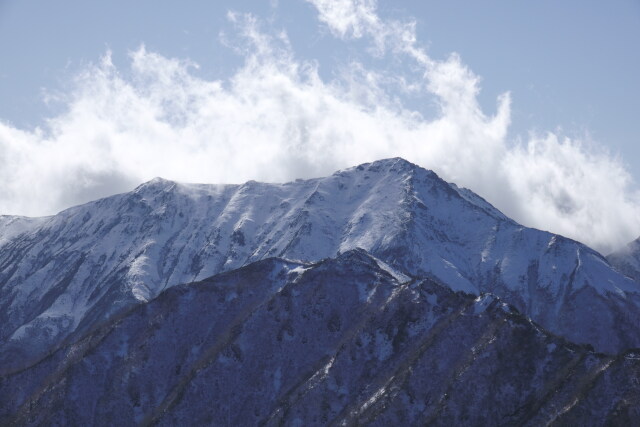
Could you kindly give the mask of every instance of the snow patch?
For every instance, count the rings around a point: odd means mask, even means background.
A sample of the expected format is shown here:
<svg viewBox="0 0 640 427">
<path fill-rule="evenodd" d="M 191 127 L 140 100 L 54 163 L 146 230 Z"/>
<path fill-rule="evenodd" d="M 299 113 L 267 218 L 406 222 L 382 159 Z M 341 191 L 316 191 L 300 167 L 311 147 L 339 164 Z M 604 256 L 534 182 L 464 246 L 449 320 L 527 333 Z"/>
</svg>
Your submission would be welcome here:
<svg viewBox="0 0 640 427">
<path fill-rule="evenodd" d="M 411 280 L 411 278 L 405 274 L 393 268 L 388 264 L 377 258 L 372 256 L 380 268 L 385 271 L 391 275 L 400 283 L 405 283 Z"/>
<path fill-rule="evenodd" d="M 490 294 L 484 294 L 479 296 L 475 299 L 474 308 L 474 314 L 479 314 L 484 313 L 491 303 L 495 301 L 496 297 Z"/>
</svg>

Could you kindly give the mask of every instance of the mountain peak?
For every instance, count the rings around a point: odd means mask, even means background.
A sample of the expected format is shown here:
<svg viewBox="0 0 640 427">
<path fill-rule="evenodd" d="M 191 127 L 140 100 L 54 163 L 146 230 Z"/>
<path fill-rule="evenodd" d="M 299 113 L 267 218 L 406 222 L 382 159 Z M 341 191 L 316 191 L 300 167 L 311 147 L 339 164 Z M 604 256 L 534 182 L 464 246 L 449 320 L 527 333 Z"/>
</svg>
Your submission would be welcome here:
<svg viewBox="0 0 640 427">
<path fill-rule="evenodd" d="M 389 167 L 390 169 L 401 170 L 410 170 L 418 168 L 423 169 L 419 166 L 401 157 L 392 157 L 394 158 L 389 158 L 377 160 L 373 162 L 367 164 L 372 168 Z"/>
<path fill-rule="evenodd" d="M 13 250 L 0 252 L 0 280 L 8 309 L 0 311 L 0 340 L 21 345 L 21 336 L 42 336 L 43 347 L 107 316 L 127 301 L 152 298 L 164 289 L 186 282 L 197 281 L 271 256 L 314 263 L 343 253 L 338 260 L 344 271 L 357 270 L 376 263 L 402 283 L 413 277 L 428 277 L 457 291 L 495 293 L 556 333 L 609 350 L 640 344 L 640 333 L 630 338 L 610 332 L 627 328 L 613 323 L 625 302 L 612 297 L 639 294 L 635 284 L 576 242 L 556 238 L 548 233 L 528 229 L 508 219 L 478 195 L 442 180 L 434 173 L 401 158 L 390 158 L 356 166 L 322 178 L 279 184 L 248 182 L 242 185 L 183 184 L 158 177 L 143 184 L 130 193 L 114 196 L 68 210 L 46 221 L 46 226 L 32 225 L 30 236 L 2 233 Z M 576 316 L 564 314 L 567 309 L 584 317 L 585 328 L 574 329 L 567 324 Z M 592 299 L 600 304 L 602 319 L 592 318 Z M 43 277 L 47 277 L 49 286 L 43 286 Z M 70 303 L 75 309 L 68 315 Z"/>
<path fill-rule="evenodd" d="M 400 157 L 394 157 L 361 164 L 347 169 L 336 172 L 337 175 L 347 172 L 360 172 L 383 173 L 403 173 L 418 170 L 416 169 L 426 170 L 417 165 L 410 162 Z M 434 172 L 428 171 L 428 172 L 432 173 Z"/>
<path fill-rule="evenodd" d="M 176 186 L 177 182 L 173 181 L 160 177 L 154 177 L 154 178 L 140 185 L 134 189 L 133 193 L 141 193 L 150 191 L 154 192 L 161 191 L 167 191 L 172 189 Z"/>
</svg>

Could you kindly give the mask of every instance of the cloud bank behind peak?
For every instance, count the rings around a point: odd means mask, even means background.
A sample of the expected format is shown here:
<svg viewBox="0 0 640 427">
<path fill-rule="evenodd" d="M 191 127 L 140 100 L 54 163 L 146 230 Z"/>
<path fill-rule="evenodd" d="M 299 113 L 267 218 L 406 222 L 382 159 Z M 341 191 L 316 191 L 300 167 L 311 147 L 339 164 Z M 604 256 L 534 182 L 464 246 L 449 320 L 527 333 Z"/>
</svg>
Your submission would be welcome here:
<svg viewBox="0 0 640 427">
<path fill-rule="evenodd" d="M 113 64 L 109 53 L 78 75 L 65 101 L 66 110 L 33 131 L 0 122 L 0 214 L 48 215 L 68 206 L 129 189 L 155 176 L 190 182 L 241 182 L 251 179 L 275 182 L 327 174 L 344 167 L 381 158 L 400 156 L 439 173 L 443 178 L 474 190 L 507 214 L 524 224 L 566 235 L 606 252 L 640 235 L 640 195 L 621 161 L 596 144 L 570 139 L 552 132 L 530 135 L 524 140 L 509 141 L 510 94 L 498 96 L 495 113 L 486 115 L 478 102 L 479 78 L 454 54 L 443 60 L 432 59 L 416 40 L 415 23 L 381 19 L 372 0 L 340 1 L 311 0 L 322 27 L 342 42 L 367 41 L 372 57 L 392 59 L 401 65 L 402 72 L 373 68 L 356 61 L 347 62 L 329 79 L 321 77 L 318 62 L 297 59 L 285 32 L 272 30 L 254 16 L 231 13 L 228 18 L 236 28 L 233 36 L 224 35 L 224 42 L 244 57 L 244 64 L 224 79 L 210 80 L 198 76 L 192 62 L 165 57 L 141 47 L 130 54 L 131 69 L 125 73 Z M 435 114 L 428 118 L 406 103 L 402 95 L 419 95 L 435 104 Z"/>
</svg>

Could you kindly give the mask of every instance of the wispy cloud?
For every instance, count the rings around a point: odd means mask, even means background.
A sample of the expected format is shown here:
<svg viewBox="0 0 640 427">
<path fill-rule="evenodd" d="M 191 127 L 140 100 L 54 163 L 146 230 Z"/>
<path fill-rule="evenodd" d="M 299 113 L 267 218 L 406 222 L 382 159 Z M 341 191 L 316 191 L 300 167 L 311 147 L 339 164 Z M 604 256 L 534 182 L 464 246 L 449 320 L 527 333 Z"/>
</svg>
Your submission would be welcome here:
<svg viewBox="0 0 640 427">
<path fill-rule="evenodd" d="M 600 148 L 553 134 L 531 135 L 527 141 L 509 142 L 510 94 L 499 96 L 495 114 L 485 114 L 478 103 L 479 79 L 455 54 L 444 60 L 433 60 L 416 40 L 415 23 L 381 19 L 373 1 L 314 1 L 321 25 L 347 43 L 353 38 L 369 40 L 371 54 L 377 57 L 391 56 L 407 64 L 407 74 L 398 75 L 351 61 L 331 80 L 321 79 L 316 63 L 297 59 L 284 32 L 261 27 L 260 20 L 250 15 L 230 14 L 237 31 L 223 36 L 224 42 L 244 56 L 245 64 L 227 79 L 212 81 L 198 77 L 191 62 L 163 57 L 142 47 L 131 54 L 131 71 L 125 75 L 113 65 L 109 53 L 77 77 L 75 87 L 66 100 L 67 111 L 49 120 L 40 130 L 28 131 L 0 122 L 0 212 L 39 215 L 129 188 L 156 175 L 183 181 L 212 182 L 241 182 L 249 179 L 279 181 L 322 175 L 344 167 L 385 157 L 402 156 L 437 172 L 446 179 L 469 187 L 524 224 L 568 235 L 606 251 L 640 234 L 640 198 L 622 164 Z M 394 93 L 399 90 L 431 96 L 437 103 L 438 113 L 429 119 L 408 107 Z"/>
<path fill-rule="evenodd" d="M 433 60 L 417 41 L 414 21 L 383 20 L 376 14 L 376 0 L 306 0 L 317 8 L 320 21 L 327 25 L 332 34 L 343 39 L 369 37 L 374 53 L 380 55 L 387 51 L 410 58 L 423 67 L 426 90 L 438 98 L 442 117 L 430 123 L 449 122 L 450 126 L 437 139 L 427 140 L 433 150 L 445 150 L 434 156 L 426 148 L 416 157 L 441 173 L 444 177 L 471 188 L 488 198 L 509 215 L 527 225 L 549 230 L 578 239 L 606 252 L 640 234 L 640 193 L 621 161 L 593 142 L 578 141 L 549 132 L 544 135 L 531 134 L 527 141 L 509 142 L 506 137 L 510 114 L 510 95 L 506 93 L 497 98 L 498 112 L 491 120 L 485 117 L 478 103 L 479 80 L 454 52 L 446 61 Z M 447 154 L 462 162 L 457 163 L 440 163 Z"/>
</svg>

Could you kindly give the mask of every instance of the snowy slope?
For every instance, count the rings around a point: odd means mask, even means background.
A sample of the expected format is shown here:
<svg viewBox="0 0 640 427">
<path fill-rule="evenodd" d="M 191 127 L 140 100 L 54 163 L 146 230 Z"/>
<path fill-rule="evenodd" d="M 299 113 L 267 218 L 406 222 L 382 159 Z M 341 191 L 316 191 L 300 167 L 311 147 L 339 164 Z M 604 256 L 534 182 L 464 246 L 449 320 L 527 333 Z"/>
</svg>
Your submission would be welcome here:
<svg viewBox="0 0 640 427">
<path fill-rule="evenodd" d="M 47 220 L 47 217 L 35 218 L 20 216 L 0 215 L 0 249 L 6 243 L 21 234 L 28 232 Z"/>
<path fill-rule="evenodd" d="M 493 295 L 474 296 L 455 292 L 428 279 L 402 282 L 365 251 L 347 251 L 337 258 L 310 265 L 275 259 L 263 260 L 199 283 L 174 287 L 78 340 L 64 347 L 30 369 L 6 377 L 0 383 L 0 424 L 23 425 L 376 425 L 631 425 L 640 409 L 636 382 L 640 376 L 640 358 L 635 352 L 610 357 L 570 343 L 542 330 Z"/>
<path fill-rule="evenodd" d="M 0 365 L 9 370 L 35 355 L 44 354 L 72 332 L 83 333 L 125 307 L 154 298 L 162 290 L 178 284 L 198 280 L 271 256 L 313 262 L 359 246 L 405 274 L 432 277 L 456 290 L 476 293 L 490 291 L 505 299 L 546 327 L 577 342 L 589 342 L 600 350 L 615 351 L 640 344 L 640 318 L 638 284 L 615 272 L 601 255 L 577 242 L 516 224 L 472 192 L 444 182 L 434 173 L 400 159 L 387 159 L 337 172 L 330 177 L 281 184 L 205 185 L 181 184 L 156 178 L 129 193 L 106 198 L 61 212 L 23 234 L 10 237 L 0 253 L 0 343 Z"/>
<path fill-rule="evenodd" d="M 640 237 L 623 248 L 607 256 L 607 259 L 617 270 L 640 283 Z"/>
</svg>

